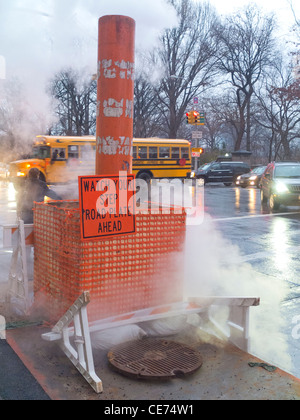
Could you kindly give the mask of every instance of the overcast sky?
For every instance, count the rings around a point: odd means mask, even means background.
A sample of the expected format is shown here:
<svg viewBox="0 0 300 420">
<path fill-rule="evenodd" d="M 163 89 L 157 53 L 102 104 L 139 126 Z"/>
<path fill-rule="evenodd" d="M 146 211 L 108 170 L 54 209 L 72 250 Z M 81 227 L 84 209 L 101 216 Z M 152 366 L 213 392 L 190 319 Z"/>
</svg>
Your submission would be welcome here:
<svg viewBox="0 0 300 420">
<path fill-rule="evenodd" d="M 273 12 L 276 14 L 280 24 L 282 33 L 288 33 L 290 26 L 294 23 L 294 19 L 292 10 L 290 6 L 291 2 L 296 15 L 300 18 L 300 0 L 257 0 L 253 2 L 257 4 L 267 13 Z M 224 14 L 231 13 L 248 4 L 252 2 L 249 0 L 210 0 L 210 3 L 215 6 L 219 14 Z M 199 1 L 201 0 L 194 0 Z"/>
<path fill-rule="evenodd" d="M 98 18 L 106 14 L 123 14 L 131 17 L 137 21 L 136 43 L 138 48 L 146 48 L 152 46 L 156 37 L 163 28 L 173 25 L 176 21 L 176 15 L 164 0 L 6 0 L 0 0 L 0 55 L 6 57 L 8 74 L 26 70 L 27 63 L 31 63 L 29 68 L 40 65 L 45 71 L 44 65 L 48 67 L 49 71 L 67 63 L 86 62 L 88 66 L 95 62 L 97 38 L 97 24 Z M 277 11 L 283 25 L 287 32 L 292 20 L 292 13 L 289 6 L 288 0 L 259 0 L 259 5 L 267 11 Z M 244 4 L 248 4 L 249 0 L 210 0 L 220 14 L 231 13 Z M 293 0 L 295 8 L 300 15 L 300 1 Z"/>
<path fill-rule="evenodd" d="M 129 16 L 136 20 L 136 47 L 142 49 L 149 48 L 153 46 L 159 33 L 165 28 L 176 24 L 176 17 L 174 12 L 164 0 L 0 0 L 0 83 L 1 81 L 1 66 L 4 58 L 6 65 L 6 75 L 7 79 L 17 76 L 25 85 L 37 102 L 39 96 L 44 89 L 45 81 L 57 71 L 66 66 L 88 67 L 91 73 L 95 72 L 97 59 L 97 23 L 99 17 L 109 14 L 121 14 Z M 278 12 L 283 30 L 287 32 L 294 19 L 287 0 L 260 0 L 258 4 L 267 11 Z M 248 0 L 211 0 L 211 4 L 215 6 L 220 14 L 231 13 L 244 4 L 249 4 Z M 293 0 L 295 9 L 300 17 L 300 1 Z"/>
<path fill-rule="evenodd" d="M 290 13 L 290 8 L 288 0 L 257 0 L 256 3 L 261 7 L 267 11 L 273 11 L 281 13 L 286 12 Z M 239 8 L 251 2 L 247 0 L 230 0 L 226 1 L 218 0 L 211 0 L 211 3 L 215 5 L 220 13 L 225 13 L 234 11 Z M 299 9 L 299 4 L 297 7 L 298 0 L 292 0 L 294 7 Z M 194 0 L 197 1 L 199 0 Z"/>
</svg>

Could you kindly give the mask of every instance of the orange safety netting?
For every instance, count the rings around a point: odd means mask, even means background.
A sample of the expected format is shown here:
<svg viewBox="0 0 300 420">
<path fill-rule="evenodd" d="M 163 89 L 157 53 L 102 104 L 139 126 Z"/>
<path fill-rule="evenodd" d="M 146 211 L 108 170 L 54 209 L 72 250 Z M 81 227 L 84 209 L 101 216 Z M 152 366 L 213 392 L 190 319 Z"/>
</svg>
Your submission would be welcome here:
<svg viewBox="0 0 300 420">
<path fill-rule="evenodd" d="M 176 214 L 173 209 L 159 209 L 157 214 L 152 214 L 148 211 L 136 215 L 136 233 L 124 236 L 90 241 L 82 241 L 80 233 L 80 214 L 78 201 L 56 201 L 48 203 L 35 203 L 34 220 L 34 284 L 35 294 L 42 292 L 44 299 L 44 306 L 50 316 L 56 318 L 61 317 L 80 295 L 84 291 L 89 291 L 91 295 L 91 303 L 88 308 L 90 320 L 94 320 L 154 306 L 166 304 L 182 300 L 183 275 L 183 255 L 182 251 L 185 239 L 186 221 L 186 213 Z"/>
</svg>

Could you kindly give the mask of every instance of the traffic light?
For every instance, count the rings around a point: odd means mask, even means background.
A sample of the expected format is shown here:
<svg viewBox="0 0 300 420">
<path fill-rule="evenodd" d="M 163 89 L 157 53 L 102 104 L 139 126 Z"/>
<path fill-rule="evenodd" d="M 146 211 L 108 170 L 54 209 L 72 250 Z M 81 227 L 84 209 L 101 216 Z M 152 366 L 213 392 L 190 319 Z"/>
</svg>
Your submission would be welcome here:
<svg viewBox="0 0 300 420">
<path fill-rule="evenodd" d="M 193 119 L 193 124 L 197 124 L 198 118 L 199 116 L 199 112 L 196 111 L 192 111 Z"/>
<path fill-rule="evenodd" d="M 194 118 L 193 111 L 190 111 L 186 113 L 186 123 L 189 124 L 194 124 Z"/>
<path fill-rule="evenodd" d="M 199 112 L 194 110 L 186 113 L 186 122 L 187 124 L 196 125 L 199 118 Z"/>
<path fill-rule="evenodd" d="M 187 124 L 196 125 L 205 125 L 205 113 L 203 112 L 199 112 L 194 110 L 186 113 L 186 122 Z"/>
<path fill-rule="evenodd" d="M 198 155 L 200 155 L 204 154 L 205 150 L 205 149 L 201 147 L 196 147 L 198 148 L 192 148 L 192 151 L 193 157 L 201 157 Z"/>
</svg>

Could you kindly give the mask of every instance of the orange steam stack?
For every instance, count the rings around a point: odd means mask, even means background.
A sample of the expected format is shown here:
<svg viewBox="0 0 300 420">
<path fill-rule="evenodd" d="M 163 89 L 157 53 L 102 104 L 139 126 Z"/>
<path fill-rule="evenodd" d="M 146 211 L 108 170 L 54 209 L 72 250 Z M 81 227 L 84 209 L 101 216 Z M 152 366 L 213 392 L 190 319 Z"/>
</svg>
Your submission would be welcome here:
<svg viewBox="0 0 300 420">
<path fill-rule="evenodd" d="M 128 16 L 105 16 L 99 19 L 98 77 L 98 87 L 97 100 L 98 104 L 97 113 L 97 126 L 96 133 L 97 139 L 96 162 L 96 175 L 118 174 L 119 171 L 123 171 L 132 172 L 133 112 L 134 84 L 134 64 L 135 42 L 135 21 Z"/>
</svg>

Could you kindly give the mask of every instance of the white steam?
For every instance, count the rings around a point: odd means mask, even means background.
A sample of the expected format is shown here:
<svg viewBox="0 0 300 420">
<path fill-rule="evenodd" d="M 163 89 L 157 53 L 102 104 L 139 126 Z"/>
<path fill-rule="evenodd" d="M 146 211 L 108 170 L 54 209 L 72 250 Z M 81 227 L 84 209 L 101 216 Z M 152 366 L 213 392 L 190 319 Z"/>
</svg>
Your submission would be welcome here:
<svg viewBox="0 0 300 420">
<path fill-rule="evenodd" d="M 250 352 L 264 360 L 289 371 L 291 367 L 291 361 L 288 351 L 286 338 L 283 333 L 285 325 L 280 310 L 282 301 L 287 295 L 288 291 L 286 286 L 276 277 L 264 275 L 256 271 L 249 263 L 245 263 L 238 247 L 222 236 L 222 235 L 209 215 L 205 215 L 204 222 L 194 226 L 187 226 L 185 261 L 185 295 L 193 297 L 198 296 L 257 297 L 261 298 L 260 306 L 250 308 Z"/>
</svg>

